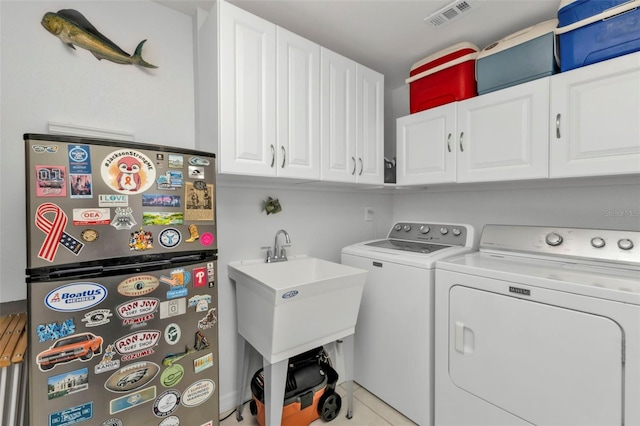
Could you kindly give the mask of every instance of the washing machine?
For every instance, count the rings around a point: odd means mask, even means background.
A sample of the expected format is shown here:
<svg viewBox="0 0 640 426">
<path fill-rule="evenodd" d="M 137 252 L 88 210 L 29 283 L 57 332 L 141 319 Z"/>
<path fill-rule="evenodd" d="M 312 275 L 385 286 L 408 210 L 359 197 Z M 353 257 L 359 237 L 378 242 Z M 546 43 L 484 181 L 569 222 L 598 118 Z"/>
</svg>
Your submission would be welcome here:
<svg viewBox="0 0 640 426">
<path fill-rule="evenodd" d="M 474 239 L 474 229 L 471 225 L 443 223 L 428 223 L 412 221 L 403 221 L 393 225 L 387 238 L 359 243 L 346 247 L 342 251 L 342 263 L 369 271 L 362 298 L 354 336 L 354 378 L 356 382 L 419 425 L 433 425 L 434 351 L 434 282 L 436 261 L 471 251 Z"/>
<path fill-rule="evenodd" d="M 437 262 L 436 276 L 435 389 L 435 419 L 437 425 L 580 425 L 640 425 L 640 232 L 629 231 L 530 226 L 488 225 L 483 229 L 478 252 Z"/>
</svg>

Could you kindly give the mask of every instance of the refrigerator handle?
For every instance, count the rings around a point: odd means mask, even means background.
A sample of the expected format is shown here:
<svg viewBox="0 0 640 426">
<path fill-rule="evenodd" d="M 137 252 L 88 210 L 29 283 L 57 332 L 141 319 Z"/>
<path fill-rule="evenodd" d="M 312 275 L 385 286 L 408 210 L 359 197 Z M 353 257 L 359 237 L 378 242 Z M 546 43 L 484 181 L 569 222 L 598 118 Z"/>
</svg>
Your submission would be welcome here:
<svg viewBox="0 0 640 426">
<path fill-rule="evenodd" d="M 96 276 L 102 274 L 105 269 L 101 266 L 94 266 L 92 267 L 78 268 L 66 270 L 61 270 L 55 271 L 50 273 L 49 277 L 52 279 L 62 278 L 74 276 L 80 276 L 84 277 L 91 276 Z"/>
</svg>

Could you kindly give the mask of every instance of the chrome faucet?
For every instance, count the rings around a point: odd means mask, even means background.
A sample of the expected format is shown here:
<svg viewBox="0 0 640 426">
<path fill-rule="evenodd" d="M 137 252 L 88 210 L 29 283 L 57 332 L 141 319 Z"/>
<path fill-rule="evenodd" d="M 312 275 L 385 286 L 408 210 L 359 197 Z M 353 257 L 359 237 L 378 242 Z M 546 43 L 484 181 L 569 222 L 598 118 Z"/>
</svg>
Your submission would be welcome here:
<svg viewBox="0 0 640 426">
<path fill-rule="evenodd" d="M 286 230 L 282 229 L 276 232 L 275 237 L 273 251 L 273 257 L 270 247 L 262 247 L 268 249 L 267 253 L 266 262 L 268 263 L 286 261 L 287 259 L 285 247 L 290 246 L 290 237 Z M 286 242 L 283 246 L 278 244 L 278 238 L 280 234 L 284 234 Z"/>
</svg>

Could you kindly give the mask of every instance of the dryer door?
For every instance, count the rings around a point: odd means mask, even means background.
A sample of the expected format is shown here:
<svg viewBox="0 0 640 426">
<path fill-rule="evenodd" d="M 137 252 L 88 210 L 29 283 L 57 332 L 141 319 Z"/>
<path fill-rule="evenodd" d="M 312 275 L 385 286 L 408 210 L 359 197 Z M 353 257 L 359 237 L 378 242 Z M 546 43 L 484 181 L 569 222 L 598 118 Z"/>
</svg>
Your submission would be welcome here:
<svg viewBox="0 0 640 426">
<path fill-rule="evenodd" d="M 451 379 L 457 386 L 498 407 L 534 424 L 583 425 L 622 425 L 623 349 L 623 332 L 617 323 L 605 317 L 462 286 L 453 286 L 450 291 L 449 340 L 449 372 Z"/>
</svg>

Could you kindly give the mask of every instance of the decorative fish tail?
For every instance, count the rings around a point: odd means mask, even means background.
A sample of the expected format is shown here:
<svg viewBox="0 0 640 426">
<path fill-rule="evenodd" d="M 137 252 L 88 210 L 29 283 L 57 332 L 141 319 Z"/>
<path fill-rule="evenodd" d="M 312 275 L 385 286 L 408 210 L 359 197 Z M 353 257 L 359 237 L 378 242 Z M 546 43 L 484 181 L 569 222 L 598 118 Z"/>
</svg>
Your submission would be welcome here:
<svg viewBox="0 0 640 426">
<path fill-rule="evenodd" d="M 136 48 L 134 54 L 131 58 L 133 63 L 148 68 L 158 68 L 158 67 L 147 62 L 142 58 L 142 50 L 144 43 L 148 40 L 144 39 L 146 40 L 141 41 Z"/>
</svg>

